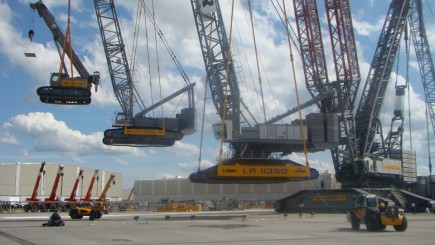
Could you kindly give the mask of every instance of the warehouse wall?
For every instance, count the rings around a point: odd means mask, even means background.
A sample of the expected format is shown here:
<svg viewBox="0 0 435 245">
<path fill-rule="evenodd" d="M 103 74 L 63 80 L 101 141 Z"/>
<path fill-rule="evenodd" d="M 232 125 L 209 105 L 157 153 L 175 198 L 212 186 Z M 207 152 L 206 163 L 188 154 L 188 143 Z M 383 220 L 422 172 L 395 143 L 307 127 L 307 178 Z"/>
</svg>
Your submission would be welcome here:
<svg viewBox="0 0 435 245">
<path fill-rule="evenodd" d="M 6 164 L 0 166 L 0 199 L 5 201 L 14 200 L 25 201 L 26 198 L 31 196 L 34 188 L 41 164 Z M 95 181 L 92 191 L 93 198 L 97 198 L 101 193 L 107 181 L 111 174 L 115 174 L 115 184 L 111 183 L 111 186 L 107 194 L 107 198 L 114 201 L 122 200 L 123 184 L 123 177 L 121 173 L 100 170 L 98 176 L 98 180 Z M 62 200 L 69 197 L 74 186 L 80 167 L 64 164 L 63 175 L 59 182 L 56 196 Z M 41 179 L 40 185 L 38 189 L 38 198 L 42 199 L 49 196 L 53 187 L 57 172 L 60 164 L 54 163 L 47 163 L 45 166 L 45 173 Z M 84 170 L 83 174 L 83 178 L 80 182 L 75 196 L 80 197 L 85 195 L 88 189 L 91 180 L 94 174 L 95 169 L 87 168 L 81 168 Z"/>
<path fill-rule="evenodd" d="M 300 190 L 305 190 L 322 189 L 321 182 L 323 180 L 323 189 L 333 189 L 341 187 L 332 174 L 324 173 L 318 179 L 311 181 L 290 182 L 275 184 L 202 184 L 192 183 L 187 179 L 183 178 L 151 180 L 135 180 L 134 184 L 135 192 L 134 200 L 141 202 L 155 202 L 166 198 L 177 201 L 190 200 L 209 200 L 221 198 L 224 196 L 241 200 L 274 200 L 286 197 L 291 194 L 295 193 Z"/>
</svg>

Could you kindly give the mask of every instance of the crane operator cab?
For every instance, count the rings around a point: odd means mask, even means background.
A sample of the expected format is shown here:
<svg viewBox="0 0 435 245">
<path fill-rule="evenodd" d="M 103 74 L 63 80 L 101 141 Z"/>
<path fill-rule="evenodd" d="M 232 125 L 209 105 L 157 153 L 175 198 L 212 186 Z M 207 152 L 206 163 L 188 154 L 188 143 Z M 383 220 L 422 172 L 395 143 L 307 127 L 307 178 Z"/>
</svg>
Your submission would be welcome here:
<svg viewBox="0 0 435 245">
<path fill-rule="evenodd" d="M 87 77 L 78 77 L 70 78 L 68 74 L 64 73 L 52 73 L 50 80 L 50 86 L 45 86 L 37 88 L 37 93 L 39 96 L 41 102 L 51 104 L 67 104 L 86 105 L 91 103 L 91 88 L 93 83 L 95 86 L 95 91 L 97 91 L 98 85 L 100 81 L 100 76 L 99 72 L 94 72 L 94 75 Z"/>
</svg>

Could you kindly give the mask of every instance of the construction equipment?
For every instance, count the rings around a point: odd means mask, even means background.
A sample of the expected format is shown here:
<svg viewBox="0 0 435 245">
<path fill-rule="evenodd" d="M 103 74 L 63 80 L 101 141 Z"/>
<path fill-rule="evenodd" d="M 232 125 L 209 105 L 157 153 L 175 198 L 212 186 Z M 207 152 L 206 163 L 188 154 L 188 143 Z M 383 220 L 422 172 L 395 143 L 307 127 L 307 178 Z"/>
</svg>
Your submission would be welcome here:
<svg viewBox="0 0 435 245">
<path fill-rule="evenodd" d="M 360 75 L 353 32 L 351 13 L 348 0 L 325 0 L 337 80 L 329 83 L 327 74 L 316 3 L 316 0 L 294 0 L 295 10 L 299 36 L 300 49 L 302 54 L 307 86 L 314 97 L 334 91 L 335 96 L 325 99 L 318 106 L 323 113 L 340 113 L 340 143 L 331 150 L 337 180 L 341 182 L 343 187 L 361 187 L 375 185 L 388 187 L 392 184 L 400 186 L 416 182 L 416 172 L 415 153 L 402 149 L 403 115 L 403 97 L 406 86 L 396 85 L 396 103 L 399 107 L 395 109 L 390 131 L 386 139 L 382 134 L 382 128 L 380 122 L 380 112 L 384 99 L 394 63 L 398 56 L 400 40 L 406 29 L 407 19 L 411 27 L 411 32 L 418 54 L 418 58 L 428 106 L 433 108 L 433 99 L 429 95 L 435 85 L 433 67 L 423 23 L 421 1 L 417 0 L 395 0 L 391 2 L 379 39 L 367 78 L 362 91 L 358 106 L 356 104 L 360 79 Z"/>
<path fill-rule="evenodd" d="M 305 180 L 317 178 L 318 174 L 317 170 L 282 158 L 292 152 L 302 152 L 305 148 L 310 152 L 316 152 L 332 148 L 338 144 L 338 115 L 334 113 L 313 113 L 308 115 L 302 120 L 296 120 L 288 124 L 274 124 L 278 121 L 331 95 L 327 93 L 290 110 L 263 123 L 259 123 L 241 99 L 235 68 L 235 62 L 229 52 L 230 46 L 224 26 L 219 1 L 209 1 L 205 4 L 198 0 L 190 0 L 202 52 L 206 73 L 206 80 L 209 84 L 212 99 L 218 114 L 223 121 L 213 125 L 213 132 L 217 139 L 229 144 L 232 153 L 220 157 L 216 166 L 193 173 L 188 177 L 192 182 L 207 183 L 273 183 Z"/>
<path fill-rule="evenodd" d="M 348 220 L 351 224 L 352 230 L 359 230 L 361 224 L 365 224 L 368 231 L 377 231 L 386 229 L 386 226 L 393 226 L 396 231 L 402 232 L 407 229 L 407 219 L 402 208 L 400 208 L 394 204 L 394 202 L 388 199 L 377 196 L 373 194 L 361 194 L 356 197 L 354 206 L 353 210 L 348 211 Z"/>
<path fill-rule="evenodd" d="M 111 186 L 111 182 L 114 180 L 115 176 L 114 174 L 111 174 L 106 184 L 104 189 L 97 200 L 89 202 L 89 201 L 80 203 L 76 206 L 71 207 L 69 210 L 69 214 L 72 219 L 82 219 L 84 215 L 85 216 L 89 216 L 89 220 L 92 220 L 101 218 L 104 213 L 108 213 L 108 210 L 105 203 L 106 199 L 106 196 L 108 191 Z"/>
<path fill-rule="evenodd" d="M 31 211 L 34 212 L 40 211 L 39 210 L 40 205 L 41 207 L 41 203 L 39 199 L 37 199 L 38 194 L 38 190 L 42 176 L 45 174 L 45 170 L 44 170 L 46 162 L 43 161 L 41 164 L 34 188 L 32 194 L 30 198 L 26 198 L 27 203 L 24 207 L 24 211 L 27 212 Z"/>
<path fill-rule="evenodd" d="M 81 177 L 82 178 L 84 170 L 82 169 L 80 169 L 78 173 L 77 177 L 74 184 L 70 195 L 69 198 L 67 198 L 64 200 L 70 203 L 73 203 L 79 201 L 76 198 L 76 194 Z"/>
<path fill-rule="evenodd" d="M 133 211 L 134 209 L 134 208 L 130 201 L 132 196 L 134 192 L 134 187 L 133 187 L 130 192 L 128 197 L 126 201 L 119 209 L 121 211 Z"/>
<path fill-rule="evenodd" d="M 63 164 L 60 164 L 58 168 L 51 192 L 50 193 L 49 197 L 44 199 L 43 210 L 41 211 L 56 211 L 60 210 L 61 206 L 60 200 L 58 200 L 56 196 L 59 183 L 61 176 L 63 176 L 63 172 L 64 166 Z"/>
<path fill-rule="evenodd" d="M 92 191 L 95 180 L 98 176 L 99 172 L 99 169 L 95 169 L 94 174 L 91 180 L 87 191 L 85 197 L 81 199 L 81 201 L 86 202 L 90 202 L 91 200 Z"/>
<path fill-rule="evenodd" d="M 37 93 L 40 97 L 40 101 L 44 103 L 55 104 L 63 104 L 86 105 L 91 103 L 91 88 L 93 84 L 95 87 L 95 93 L 100 82 L 100 76 L 98 72 L 94 72 L 94 74 L 90 75 L 71 46 L 71 43 L 66 38 L 57 24 L 53 15 L 41 1 L 30 4 L 31 9 L 36 10 L 43 19 L 53 35 L 55 43 L 60 55 L 60 46 L 65 53 L 66 53 L 74 67 L 81 77 L 70 77 L 64 64 L 60 67 L 64 67 L 64 71 L 61 69 L 57 72 L 52 73 L 49 84 L 49 86 L 45 86 L 37 88 Z"/>
<path fill-rule="evenodd" d="M 150 18 L 161 39 L 176 65 L 187 86 L 152 105 L 147 107 L 139 94 L 130 68 L 125 49 L 125 45 L 122 37 L 115 4 L 113 0 L 94 0 L 95 9 L 108 66 L 114 92 L 123 112 L 118 113 L 112 126 L 116 128 L 105 130 L 103 143 L 107 145 L 122 146 L 153 147 L 164 147 L 171 146 L 177 141 L 182 139 L 184 135 L 192 134 L 196 129 L 196 114 L 194 106 L 193 88 L 196 84 L 190 82 L 187 76 L 181 67 L 175 55 L 167 43 L 153 16 Z M 151 111 L 162 106 L 161 105 L 188 91 L 188 107 L 181 109 L 181 113 L 175 115 L 175 118 L 163 117 L 160 118 L 152 116 Z M 140 7 L 149 16 L 151 16 L 150 12 L 144 2 L 140 1 Z"/>
</svg>

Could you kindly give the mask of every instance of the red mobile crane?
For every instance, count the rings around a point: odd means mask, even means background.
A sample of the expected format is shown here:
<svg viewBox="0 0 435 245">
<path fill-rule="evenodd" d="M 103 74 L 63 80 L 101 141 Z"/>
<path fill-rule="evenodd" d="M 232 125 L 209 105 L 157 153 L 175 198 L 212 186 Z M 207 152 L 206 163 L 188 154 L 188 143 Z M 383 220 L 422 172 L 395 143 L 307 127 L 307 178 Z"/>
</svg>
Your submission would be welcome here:
<svg viewBox="0 0 435 245">
<path fill-rule="evenodd" d="M 30 198 L 26 198 L 27 203 L 28 202 L 24 207 L 24 211 L 27 212 L 32 211 L 37 211 L 37 208 L 40 206 L 39 199 L 37 199 L 38 191 L 42 175 L 45 173 L 45 170 L 44 170 L 46 162 L 43 161 L 40 168 L 32 194 Z"/>
<path fill-rule="evenodd" d="M 83 176 L 83 171 L 85 170 L 80 169 L 78 174 L 74 185 L 69 198 L 65 199 L 67 201 L 70 203 L 72 202 L 76 202 L 77 201 L 76 198 L 76 193 L 78 186 L 79 183 L 82 176 Z"/>
<path fill-rule="evenodd" d="M 44 201 L 45 201 L 43 206 L 41 206 L 41 211 L 45 211 L 49 210 L 52 211 L 59 210 L 59 200 L 56 200 L 56 195 L 60 178 L 63 174 L 64 165 L 62 164 L 60 164 L 56 175 L 52 189 L 49 197 L 44 199 Z"/>
<path fill-rule="evenodd" d="M 96 169 L 92 178 L 85 197 L 80 200 L 87 202 L 91 201 L 91 194 L 96 177 L 97 178 L 99 171 L 99 169 Z"/>
</svg>

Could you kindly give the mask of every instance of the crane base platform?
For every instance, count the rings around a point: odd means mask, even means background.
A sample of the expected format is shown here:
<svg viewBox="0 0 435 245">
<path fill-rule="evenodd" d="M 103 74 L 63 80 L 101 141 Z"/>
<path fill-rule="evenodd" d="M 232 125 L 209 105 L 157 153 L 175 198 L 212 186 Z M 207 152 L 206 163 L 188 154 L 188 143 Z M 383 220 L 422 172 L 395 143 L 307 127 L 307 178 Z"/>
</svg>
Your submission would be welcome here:
<svg viewBox="0 0 435 245">
<path fill-rule="evenodd" d="M 307 167 L 291 161 L 289 160 L 267 159 L 230 159 L 223 162 L 221 166 L 217 165 L 200 171 L 195 172 L 189 175 L 189 180 L 194 183 L 234 184 L 258 184 L 283 183 L 293 181 L 301 181 L 318 178 L 319 173 L 316 169 Z"/>
<path fill-rule="evenodd" d="M 84 88 L 74 87 L 63 87 L 45 86 L 37 88 L 37 93 L 39 96 L 41 102 L 49 104 L 75 105 L 87 105 L 91 103 L 91 94 L 90 90 Z"/>
<path fill-rule="evenodd" d="M 183 137 L 183 134 L 180 132 L 166 131 L 165 135 L 157 135 L 135 134 L 124 134 L 124 128 L 120 128 L 118 129 L 107 129 L 104 133 L 103 143 L 107 145 L 118 146 L 148 147 L 168 147 L 174 145 L 175 142 Z"/>
</svg>

